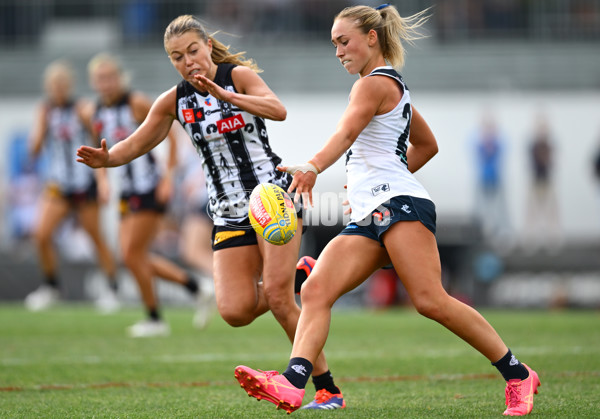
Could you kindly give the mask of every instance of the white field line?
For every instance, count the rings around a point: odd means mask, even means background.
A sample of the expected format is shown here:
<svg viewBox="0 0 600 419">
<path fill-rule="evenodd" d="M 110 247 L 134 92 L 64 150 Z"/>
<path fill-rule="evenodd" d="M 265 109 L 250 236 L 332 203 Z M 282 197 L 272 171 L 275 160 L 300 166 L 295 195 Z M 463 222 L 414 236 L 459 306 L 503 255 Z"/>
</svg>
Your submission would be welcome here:
<svg viewBox="0 0 600 419">
<path fill-rule="evenodd" d="M 282 352 L 270 353 L 238 353 L 229 352 L 225 353 L 171 354 L 142 357 L 134 356 L 107 357 L 93 354 L 84 355 L 52 356 L 44 358 L 30 358 L 8 357 L 0 359 L 1 366 L 57 365 L 68 365 L 81 364 L 85 365 L 102 364 L 135 364 L 158 363 L 170 364 L 183 363 L 204 363 L 225 362 L 244 363 L 262 361 L 284 361 L 290 354 Z M 449 350 L 437 349 L 421 350 L 417 353 L 399 350 L 393 353 L 388 351 L 327 351 L 328 360 L 357 360 L 379 358 L 385 358 L 393 360 L 435 359 L 454 358 L 472 355 L 475 351 L 466 345 L 465 348 Z M 528 356 L 554 355 L 569 356 L 600 354 L 600 348 L 575 346 L 571 347 L 555 347 L 551 346 L 531 347 L 521 347 L 513 346 L 513 351 L 521 358 Z"/>
</svg>

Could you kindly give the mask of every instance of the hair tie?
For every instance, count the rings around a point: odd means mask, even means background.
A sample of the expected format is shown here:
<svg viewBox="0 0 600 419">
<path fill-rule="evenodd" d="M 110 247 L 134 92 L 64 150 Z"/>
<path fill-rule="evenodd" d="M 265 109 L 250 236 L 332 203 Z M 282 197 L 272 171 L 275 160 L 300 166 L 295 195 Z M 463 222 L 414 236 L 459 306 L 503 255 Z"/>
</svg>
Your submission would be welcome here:
<svg viewBox="0 0 600 419">
<path fill-rule="evenodd" d="M 384 3 L 386 4 L 381 4 L 381 5 L 375 8 L 375 10 L 380 10 L 385 8 L 389 6 L 391 6 L 391 4 L 389 3 Z"/>
</svg>

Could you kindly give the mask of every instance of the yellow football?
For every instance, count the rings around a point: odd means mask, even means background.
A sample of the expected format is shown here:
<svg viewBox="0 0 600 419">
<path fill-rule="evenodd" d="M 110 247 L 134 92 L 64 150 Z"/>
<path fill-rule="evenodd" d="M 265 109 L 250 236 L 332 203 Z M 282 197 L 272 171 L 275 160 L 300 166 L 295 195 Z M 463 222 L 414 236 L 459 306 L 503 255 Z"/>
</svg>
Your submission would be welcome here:
<svg viewBox="0 0 600 419">
<path fill-rule="evenodd" d="M 296 232 L 297 226 L 297 217 L 293 202 L 289 196 L 283 189 L 276 185 L 269 183 L 263 183 L 256 186 L 251 193 L 249 205 L 249 216 L 250 222 L 255 231 L 270 243 L 277 245 L 283 245 L 289 242 L 293 237 Z"/>
</svg>

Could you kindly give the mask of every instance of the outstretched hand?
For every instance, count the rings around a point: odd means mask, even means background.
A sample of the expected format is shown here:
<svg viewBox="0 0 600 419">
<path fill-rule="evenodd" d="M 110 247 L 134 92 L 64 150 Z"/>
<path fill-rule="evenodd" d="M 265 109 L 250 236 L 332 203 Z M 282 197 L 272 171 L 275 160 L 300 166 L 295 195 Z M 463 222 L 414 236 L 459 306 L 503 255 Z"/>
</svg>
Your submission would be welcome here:
<svg viewBox="0 0 600 419">
<path fill-rule="evenodd" d="M 228 96 L 229 92 L 218 85 L 204 75 L 196 74 L 194 77 L 200 86 L 201 90 L 205 90 L 206 91 L 216 98 L 220 100 L 229 102 L 230 100 Z"/>
<path fill-rule="evenodd" d="M 313 206 L 312 190 L 316 182 L 317 174 L 317 170 L 307 169 L 306 165 L 311 163 L 308 163 L 303 165 L 279 166 L 276 169 L 282 172 L 286 172 L 293 175 L 293 180 L 287 192 L 291 193 L 295 190 L 294 202 L 298 203 L 301 195 L 302 196 L 304 209 L 308 209 L 308 203 Z"/>
<path fill-rule="evenodd" d="M 102 139 L 100 148 L 96 148 L 87 146 L 80 146 L 77 151 L 77 162 L 83 163 L 93 168 L 106 167 L 108 162 L 109 156 L 106 140 Z"/>
</svg>

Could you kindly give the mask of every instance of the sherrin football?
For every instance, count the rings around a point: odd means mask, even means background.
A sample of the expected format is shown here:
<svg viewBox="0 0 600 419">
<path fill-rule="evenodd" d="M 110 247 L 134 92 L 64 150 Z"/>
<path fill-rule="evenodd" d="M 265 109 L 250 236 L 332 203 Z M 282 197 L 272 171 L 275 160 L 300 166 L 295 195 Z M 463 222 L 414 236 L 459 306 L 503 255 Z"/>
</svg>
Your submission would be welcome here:
<svg viewBox="0 0 600 419">
<path fill-rule="evenodd" d="M 293 202 L 289 196 L 283 189 L 276 185 L 269 183 L 261 183 L 254 188 L 250 196 L 249 211 L 249 216 L 250 222 L 255 231 L 270 243 L 277 245 L 283 245 L 289 242 L 293 238 L 297 228 L 297 217 Z"/>
</svg>

